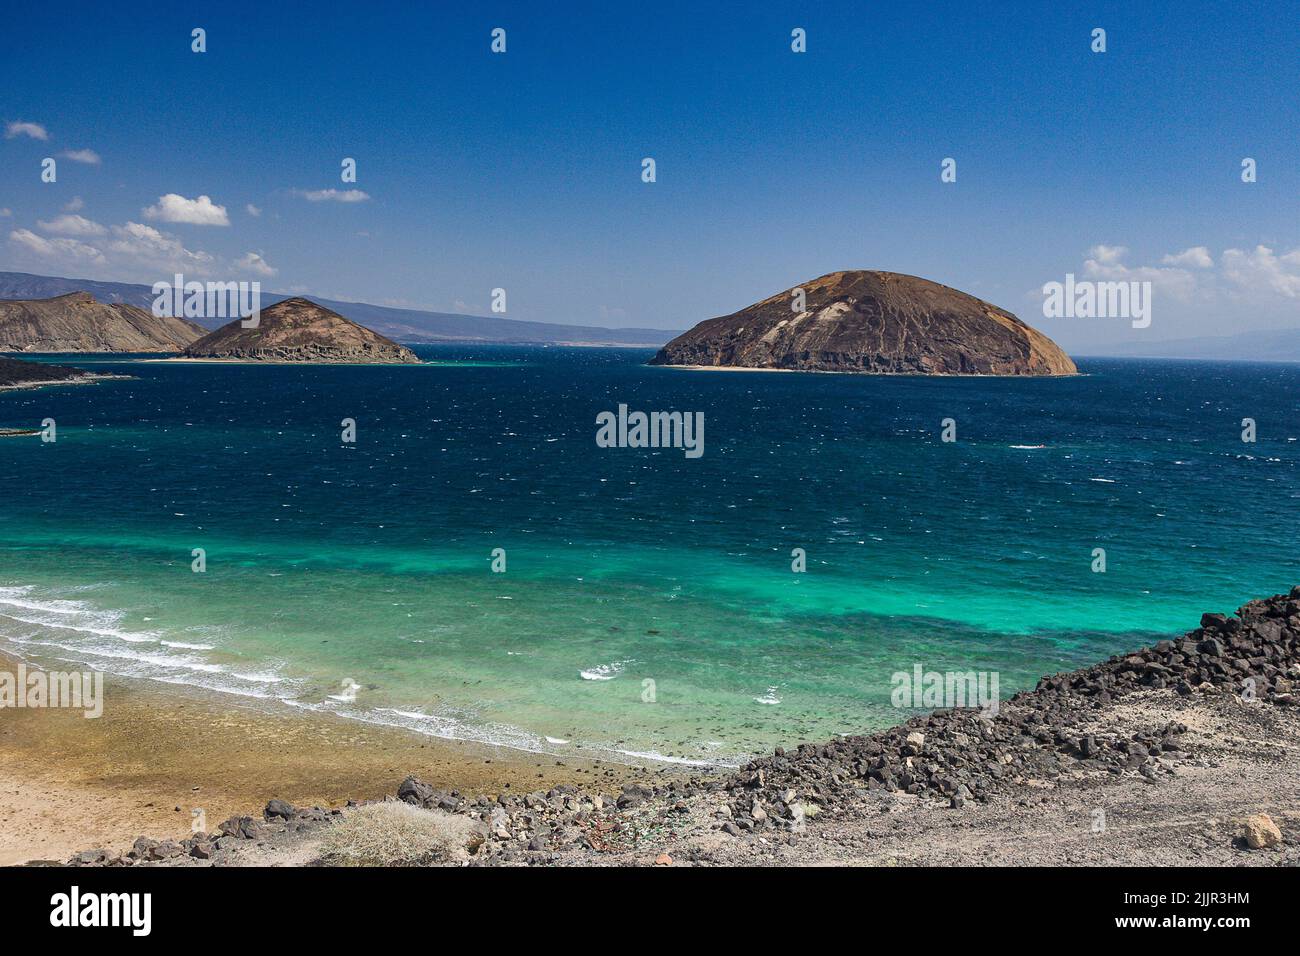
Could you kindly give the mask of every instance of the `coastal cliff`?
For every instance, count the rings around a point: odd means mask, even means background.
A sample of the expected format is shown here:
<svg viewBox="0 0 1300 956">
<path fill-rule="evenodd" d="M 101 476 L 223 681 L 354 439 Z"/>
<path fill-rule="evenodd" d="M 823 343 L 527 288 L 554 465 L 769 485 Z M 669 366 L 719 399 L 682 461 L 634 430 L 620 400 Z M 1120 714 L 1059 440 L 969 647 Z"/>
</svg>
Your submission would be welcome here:
<svg viewBox="0 0 1300 956">
<path fill-rule="evenodd" d="M 242 321 L 237 319 L 199 339 L 185 350 L 184 357 L 249 361 L 366 364 L 417 364 L 420 359 L 408 349 L 324 307 L 304 298 L 291 298 L 261 310 L 257 327 L 245 328 Z"/>
<path fill-rule="evenodd" d="M 707 320 L 672 340 L 650 361 L 653 365 L 899 374 L 1033 376 L 1077 374 L 1075 363 L 1053 341 L 1005 310 L 970 295 L 925 279 L 890 272 L 842 271 L 824 275 L 731 314 Z"/>
</svg>

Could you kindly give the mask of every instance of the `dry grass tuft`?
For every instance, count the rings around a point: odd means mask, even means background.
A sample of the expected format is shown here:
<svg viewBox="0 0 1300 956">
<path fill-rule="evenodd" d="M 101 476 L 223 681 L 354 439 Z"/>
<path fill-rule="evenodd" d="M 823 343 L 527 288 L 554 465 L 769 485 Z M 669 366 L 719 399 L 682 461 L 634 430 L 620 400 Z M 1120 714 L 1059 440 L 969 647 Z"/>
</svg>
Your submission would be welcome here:
<svg viewBox="0 0 1300 956">
<path fill-rule="evenodd" d="M 337 822 L 326 831 L 322 844 L 320 859 L 323 864 L 334 866 L 418 866 L 464 858 L 467 846 L 477 833 L 474 822 L 462 816 L 424 809 L 402 802 L 387 801 L 348 809 Z"/>
</svg>

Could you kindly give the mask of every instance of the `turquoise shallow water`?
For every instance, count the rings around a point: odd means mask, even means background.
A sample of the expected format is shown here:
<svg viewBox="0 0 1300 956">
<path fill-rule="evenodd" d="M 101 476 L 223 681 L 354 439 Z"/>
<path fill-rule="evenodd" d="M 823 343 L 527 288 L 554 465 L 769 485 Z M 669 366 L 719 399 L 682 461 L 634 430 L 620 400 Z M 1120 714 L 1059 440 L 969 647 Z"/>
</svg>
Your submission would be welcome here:
<svg viewBox="0 0 1300 956">
<path fill-rule="evenodd" d="M 649 351 L 441 347 L 418 350 L 437 364 L 419 367 L 266 367 L 93 360 L 137 380 L 0 395 L 0 426 L 58 421 L 59 441 L 0 440 L 0 646 L 42 662 L 73 661 L 140 678 L 183 683 L 447 735 L 559 753 L 580 749 L 728 764 L 771 745 L 896 723 L 889 675 L 913 669 L 998 671 L 1003 697 L 1057 671 L 1193 626 L 1203 610 L 1222 610 L 1300 582 L 1295 516 L 1300 492 L 1300 366 L 1084 360 L 1080 378 L 1024 381 L 715 373 L 645 368 Z M 703 411 L 705 456 L 688 460 L 679 449 L 598 449 L 595 416 L 624 402 L 634 409 Z M 791 573 L 791 548 L 807 549 L 808 573 Z M 1241 442 L 1241 418 L 1258 420 L 1259 442 Z M 357 444 L 340 442 L 341 419 L 357 420 Z M 940 421 L 956 419 L 958 443 L 940 442 Z M 1107 573 L 1091 573 L 1093 548 L 1107 549 Z M 191 572 L 191 549 L 207 550 L 207 573 Z M 506 550 L 507 573 L 491 573 L 491 551 Z"/>
</svg>

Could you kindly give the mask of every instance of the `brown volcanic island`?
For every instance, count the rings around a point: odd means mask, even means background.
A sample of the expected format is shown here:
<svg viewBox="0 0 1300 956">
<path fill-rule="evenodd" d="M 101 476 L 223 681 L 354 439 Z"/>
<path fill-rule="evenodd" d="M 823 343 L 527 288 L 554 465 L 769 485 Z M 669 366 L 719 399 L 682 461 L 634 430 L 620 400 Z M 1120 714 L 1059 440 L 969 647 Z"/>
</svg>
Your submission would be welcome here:
<svg viewBox="0 0 1300 956">
<path fill-rule="evenodd" d="M 261 310 L 259 325 L 254 328 L 245 328 L 238 319 L 208 334 L 184 350 L 183 357 L 192 358 L 279 362 L 396 364 L 420 363 L 420 359 L 410 350 L 326 308 L 303 298 L 290 298 Z"/>
<path fill-rule="evenodd" d="M 841 271 L 803 283 L 805 309 L 794 312 L 795 289 L 786 290 L 733 314 L 706 320 L 666 344 L 650 362 L 655 365 L 901 374 L 976 375 L 1076 375 L 1076 364 L 1054 342 L 1007 311 L 960 291 L 915 276 L 875 271 Z"/>
<path fill-rule="evenodd" d="M 0 351 L 57 353 L 64 352 L 134 352 L 141 353 L 178 352 L 206 333 L 204 329 L 184 319 L 154 316 L 151 312 L 133 305 L 99 303 L 89 292 L 74 292 L 47 299 L 0 301 Z"/>
</svg>

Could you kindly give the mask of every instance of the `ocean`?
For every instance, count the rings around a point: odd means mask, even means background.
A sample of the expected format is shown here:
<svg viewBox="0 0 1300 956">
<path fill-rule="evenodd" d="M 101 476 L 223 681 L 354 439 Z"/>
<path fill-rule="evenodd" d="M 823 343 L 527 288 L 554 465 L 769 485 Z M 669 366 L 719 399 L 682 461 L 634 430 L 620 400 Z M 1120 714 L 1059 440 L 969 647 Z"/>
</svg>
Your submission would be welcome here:
<svg viewBox="0 0 1300 956">
<path fill-rule="evenodd" d="M 1204 610 L 1222 611 L 1300 583 L 1300 365 L 1081 359 L 1079 378 L 1021 379 L 717 373 L 645 367 L 652 350 L 442 346 L 416 348 L 429 365 L 402 367 L 169 364 L 116 356 L 79 356 L 74 365 L 137 376 L 135 380 L 0 394 L 0 427 L 57 425 L 57 441 L 0 439 L 0 648 L 54 670 L 78 666 L 363 720 L 547 753 L 732 766 L 774 746 L 879 728 L 912 715 L 891 702 L 892 675 L 913 670 L 996 672 L 1003 698 L 1039 679 L 1195 626 Z M 704 454 L 692 459 L 679 448 L 599 448 L 597 415 L 629 408 L 704 414 Z M 1242 442 L 1243 418 L 1256 421 L 1257 441 Z M 356 443 L 341 441 L 344 418 L 356 421 Z M 957 440 L 941 440 L 947 418 Z"/>
</svg>

